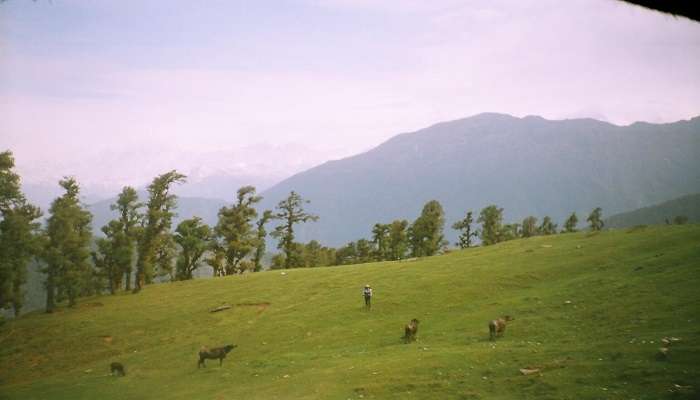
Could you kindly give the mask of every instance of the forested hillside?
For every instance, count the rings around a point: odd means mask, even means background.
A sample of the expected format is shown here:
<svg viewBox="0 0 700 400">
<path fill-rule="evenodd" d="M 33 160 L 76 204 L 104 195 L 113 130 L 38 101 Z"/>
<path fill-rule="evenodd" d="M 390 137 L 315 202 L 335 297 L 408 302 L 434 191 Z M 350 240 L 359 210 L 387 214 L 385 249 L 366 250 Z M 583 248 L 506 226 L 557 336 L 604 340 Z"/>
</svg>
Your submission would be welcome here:
<svg viewBox="0 0 700 400">
<path fill-rule="evenodd" d="M 606 226 L 612 228 L 619 228 L 632 227 L 638 225 L 651 224 L 696 223 L 700 222 L 700 194 L 694 194 L 675 199 L 648 207 L 640 208 L 640 209 L 618 214 L 609 217 L 605 222 Z"/>
</svg>

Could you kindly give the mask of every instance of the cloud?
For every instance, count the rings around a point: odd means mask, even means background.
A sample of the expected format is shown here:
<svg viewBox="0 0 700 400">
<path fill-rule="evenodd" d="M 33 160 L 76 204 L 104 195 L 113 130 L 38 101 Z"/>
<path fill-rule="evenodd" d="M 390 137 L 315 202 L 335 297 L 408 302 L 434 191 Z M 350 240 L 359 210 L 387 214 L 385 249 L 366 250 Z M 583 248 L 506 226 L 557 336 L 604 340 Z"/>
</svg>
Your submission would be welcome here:
<svg viewBox="0 0 700 400">
<path fill-rule="evenodd" d="M 0 73 L 0 147 L 13 149 L 29 180 L 70 173 L 92 182 L 143 182 L 167 168 L 182 166 L 202 174 L 222 168 L 228 173 L 257 172 L 261 177 L 294 172 L 300 168 L 368 149 L 398 133 L 486 111 L 557 118 L 603 116 L 612 123 L 625 124 L 638 120 L 667 122 L 698 115 L 700 95 L 700 25 L 614 1 L 531 2 L 310 0 L 274 7 L 259 4 L 207 3 L 206 7 L 177 1 L 165 11 L 155 3 L 63 3 L 52 8 L 27 3 L 24 13 L 4 27 Z"/>
</svg>

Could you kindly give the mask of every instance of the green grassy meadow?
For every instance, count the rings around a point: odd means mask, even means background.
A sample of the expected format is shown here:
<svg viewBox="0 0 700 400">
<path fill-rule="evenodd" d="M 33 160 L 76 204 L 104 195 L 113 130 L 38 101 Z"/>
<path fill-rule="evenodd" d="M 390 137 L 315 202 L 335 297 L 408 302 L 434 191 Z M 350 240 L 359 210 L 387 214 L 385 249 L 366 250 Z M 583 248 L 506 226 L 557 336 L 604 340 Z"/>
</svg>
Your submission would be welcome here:
<svg viewBox="0 0 700 400">
<path fill-rule="evenodd" d="M 375 263 L 353 266 L 266 272 L 225 278 L 151 285 L 137 295 L 124 294 L 83 299 L 75 309 L 61 308 L 54 314 L 33 313 L 0 326 L 0 399 L 424 399 L 692 399 L 700 397 L 700 225 L 643 227 L 592 234 L 581 233 L 524 239 L 412 261 Z M 202 345 L 215 346 L 231 343 L 238 345 L 219 368 L 218 361 L 207 361 L 207 369 L 197 369 L 197 352 Z M 505 313 L 514 316 L 503 338 L 491 343 L 486 322 Z M 417 342 L 402 344 L 403 326 L 412 318 L 420 319 Z M 662 337 L 671 336 L 683 339 L 671 346 L 667 361 L 655 359 Z M 368 282 L 374 289 L 373 310 L 364 311 L 361 289 Z M 128 370 L 125 378 L 109 377 L 109 363 L 120 360 Z M 538 367 L 542 373 L 523 377 L 519 368 Z M 234 307 L 214 314 L 208 310 L 225 303 Z"/>
</svg>

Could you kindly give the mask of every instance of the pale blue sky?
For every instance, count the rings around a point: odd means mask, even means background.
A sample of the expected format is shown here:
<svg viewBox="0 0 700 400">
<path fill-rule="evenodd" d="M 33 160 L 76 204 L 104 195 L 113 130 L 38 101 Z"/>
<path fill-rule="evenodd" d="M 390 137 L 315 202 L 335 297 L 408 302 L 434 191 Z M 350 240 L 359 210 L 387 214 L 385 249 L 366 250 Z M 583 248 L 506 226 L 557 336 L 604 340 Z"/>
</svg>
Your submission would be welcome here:
<svg viewBox="0 0 700 400">
<path fill-rule="evenodd" d="M 635 121 L 668 122 L 700 115 L 700 24 L 610 0 L 465 1 L 361 0 L 235 1 L 123 1 L 10 0 L 0 4 L 0 148 L 12 148 L 26 181 L 43 181 L 71 173 L 88 185 L 116 186 L 143 183 L 157 173 L 170 168 L 208 173 L 253 174 L 272 181 L 326 160 L 368 149 L 396 134 L 490 110 L 521 116 L 535 114 L 550 118 L 593 117 L 624 125 Z"/>
</svg>

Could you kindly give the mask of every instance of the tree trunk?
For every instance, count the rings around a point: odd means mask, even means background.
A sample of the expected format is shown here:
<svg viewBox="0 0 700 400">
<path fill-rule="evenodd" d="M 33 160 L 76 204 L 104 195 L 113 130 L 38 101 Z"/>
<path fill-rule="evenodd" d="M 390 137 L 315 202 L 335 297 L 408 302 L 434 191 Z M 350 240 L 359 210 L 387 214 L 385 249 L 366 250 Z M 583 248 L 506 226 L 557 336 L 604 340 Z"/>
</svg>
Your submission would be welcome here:
<svg viewBox="0 0 700 400">
<path fill-rule="evenodd" d="M 52 313 L 55 308 L 55 298 L 54 300 L 55 292 L 55 282 L 54 273 L 49 269 L 46 285 L 47 292 L 46 305 L 46 313 Z"/>
<path fill-rule="evenodd" d="M 12 304 L 15 318 L 19 316 L 22 306 L 23 294 L 21 290 L 22 283 L 21 280 L 13 280 L 13 289 Z"/>
<path fill-rule="evenodd" d="M 129 268 L 125 274 L 125 279 L 126 283 L 125 284 L 125 290 L 128 291 L 131 289 L 131 269 Z"/>
<path fill-rule="evenodd" d="M 77 295 L 74 287 L 70 287 L 68 290 L 68 298 L 69 302 L 68 306 L 72 308 L 73 307 L 76 305 L 76 299 Z"/>
<path fill-rule="evenodd" d="M 115 294 L 115 283 L 116 277 L 114 276 L 114 272 L 110 271 L 109 276 L 109 286 L 110 294 L 113 295 Z"/>
</svg>

